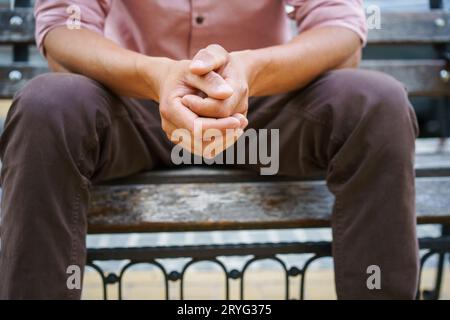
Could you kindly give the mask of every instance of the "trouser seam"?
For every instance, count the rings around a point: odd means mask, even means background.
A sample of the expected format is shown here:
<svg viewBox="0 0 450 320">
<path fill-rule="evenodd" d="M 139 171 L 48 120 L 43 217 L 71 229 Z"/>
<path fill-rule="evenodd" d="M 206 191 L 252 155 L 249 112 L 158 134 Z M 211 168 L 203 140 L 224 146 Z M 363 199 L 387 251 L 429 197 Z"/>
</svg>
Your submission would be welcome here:
<svg viewBox="0 0 450 320">
<path fill-rule="evenodd" d="M 87 176 L 90 176 L 84 163 L 86 159 L 82 150 L 79 155 L 76 165 L 79 171 L 80 185 L 76 188 L 78 189 L 75 195 L 73 203 L 73 210 L 71 220 L 71 243 L 70 264 L 75 265 L 81 269 L 82 265 L 78 265 L 79 261 L 78 258 L 83 259 L 86 257 L 78 257 L 79 247 L 79 240 L 77 234 L 77 228 L 79 228 L 80 220 L 80 208 L 81 193 L 84 188 L 88 189 L 89 179 Z M 77 289 L 71 289 L 67 288 L 69 291 L 69 298 L 73 299 L 77 298 Z M 96 140 L 95 143 L 95 147 L 93 145 L 90 145 L 92 149 L 99 146 Z M 80 270 L 82 272 L 84 271 Z"/>
<path fill-rule="evenodd" d="M 345 259 L 345 252 L 342 252 L 341 247 L 340 240 L 342 233 L 342 223 L 341 219 L 342 209 L 341 205 L 340 192 L 335 192 L 335 210 L 334 214 L 335 224 L 335 237 L 333 240 L 334 244 L 334 248 L 333 257 L 335 260 L 335 265 L 339 266 L 335 270 L 336 283 L 338 288 L 337 289 L 338 292 L 342 292 L 343 278 L 341 270 L 342 264 Z"/>
<path fill-rule="evenodd" d="M 77 228 L 79 221 L 80 195 L 80 191 L 78 191 L 75 196 L 73 210 L 72 219 L 71 224 L 72 222 L 71 231 L 71 250 L 70 261 L 71 265 L 76 265 L 77 263 L 78 244 L 78 240 L 76 235 L 77 231 Z M 69 295 L 70 298 L 75 298 L 76 293 L 76 289 L 72 289 L 66 288 L 70 290 Z"/>
<path fill-rule="evenodd" d="M 340 190 L 341 182 L 337 181 L 338 186 L 333 190 L 331 190 L 335 197 L 333 217 L 334 222 L 334 226 L 332 226 L 334 231 L 333 243 L 334 245 L 333 258 L 335 262 L 335 280 L 337 289 L 338 297 L 340 292 L 345 292 L 345 288 L 342 288 L 343 284 L 345 283 L 343 278 L 342 269 L 343 262 L 345 261 L 345 251 L 341 251 L 341 240 L 343 232 L 342 213 L 341 196 L 342 190 Z M 333 156 L 333 159 L 328 161 L 329 162 L 329 166 L 333 166 L 335 170 L 341 167 L 338 164 L 340 158 L 338 153 Z M 336 143 L 343 143 L 345 141 L 340 139 L 333 135 L 330 139 L 330 143 L 334 141 Z"/>
</svg>

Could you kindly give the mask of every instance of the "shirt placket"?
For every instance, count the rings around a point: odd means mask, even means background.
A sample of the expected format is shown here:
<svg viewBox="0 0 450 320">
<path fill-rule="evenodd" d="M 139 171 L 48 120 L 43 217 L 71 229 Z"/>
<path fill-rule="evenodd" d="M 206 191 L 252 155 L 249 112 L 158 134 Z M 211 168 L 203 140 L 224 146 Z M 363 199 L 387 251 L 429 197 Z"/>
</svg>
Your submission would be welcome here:
<svg viewBox="0 0 450 320">
<path fill-rule="evenodd" d="M 205 38 L 207 38 L 207 32 L 208 28 L 212 25 L 212 19 L 210 10 L 209 6 L 211 5 L 210 0 L 191 0 L 191 33 L 189 51 L 189 55 L 191 59 L 203 46 L 205 42 Z"/>
</svg>

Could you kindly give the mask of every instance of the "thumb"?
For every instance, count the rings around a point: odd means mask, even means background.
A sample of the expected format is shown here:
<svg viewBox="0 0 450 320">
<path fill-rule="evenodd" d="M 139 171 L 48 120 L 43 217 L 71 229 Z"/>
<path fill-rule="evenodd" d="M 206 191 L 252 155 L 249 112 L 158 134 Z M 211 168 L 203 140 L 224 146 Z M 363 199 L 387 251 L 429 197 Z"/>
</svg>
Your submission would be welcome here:
<svg viewBox="0 0 450 320">
<path fill-rule="evenodd" d="M 229 54 L 224 48 L 219 45 L 213 44 L 215 45 L 210 45 L 206 48 L 199 51 L 194 57 L 191 63 L 190 68 L 191 72 L 197 75 L 204 75 L 210 72 L 218 69 L 225 65 L 229 60 Z"/>
</svg>

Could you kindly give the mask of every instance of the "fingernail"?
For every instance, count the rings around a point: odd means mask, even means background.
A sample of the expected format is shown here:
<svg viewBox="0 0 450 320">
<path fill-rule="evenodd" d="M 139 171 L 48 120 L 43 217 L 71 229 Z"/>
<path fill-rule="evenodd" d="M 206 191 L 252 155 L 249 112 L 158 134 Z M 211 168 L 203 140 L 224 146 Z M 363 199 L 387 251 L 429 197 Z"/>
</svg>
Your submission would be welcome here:
<svg viewBox="0 0 450 320">
<path fill-rule="evenodd" d="M 203 61 L 199 60 L 195 60 L 191 63 L 191 67 L 194 68 L 199 68 L 204 69 L 202 68 L 207 68 L 207 66 Z"/>
<path fill-rule="evenodd" d="M 186 96 L 182 97 L 182 100 L 181 100 L 183 104 L 188 105 L 190 105 L 191 99 L 190 97 Z"/>
<path fill-rule="evenodd" d="M 240 127 L 243 128 L 247 127 L 248 123 L 248 119 L 243 115 L 241 114 L 235 114 L 233 117 L 240 121 Z"/>
<path fill-rule="evenodd" d="M 243 122 L 240 124 L 242 124 L 242 128 L 246 128 L 248 126 L 249 122 L 247 118 L 245 117 L 243 117 Z"/>
<path fill-rule="evenodd" d="M 223 85 L 219 85 L 217 88 L 218 91 L 226 93 L 233 93 L 233 89 L 231 88 L 232 87 L 226 84 L 221 84 Z"/>
</svg>

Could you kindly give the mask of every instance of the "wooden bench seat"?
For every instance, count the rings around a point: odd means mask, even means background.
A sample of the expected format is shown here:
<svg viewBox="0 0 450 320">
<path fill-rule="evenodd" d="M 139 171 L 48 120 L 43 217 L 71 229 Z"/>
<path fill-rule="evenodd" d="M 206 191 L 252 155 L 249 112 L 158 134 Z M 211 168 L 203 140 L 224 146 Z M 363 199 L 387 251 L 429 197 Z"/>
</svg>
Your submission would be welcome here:
<svg viewBox="0 0 450 320">
<path fill-rule="evenodd" d="M 88 219 L 90 233 L 217 230 L 329 227 L 333 196 L 329 193 L 323 180 L 312 181 L 293 177 L 266 177 L 240 170 L 201 168 L 193 168 L 150 172 L 123 179 L 109 182 L 93 188 L 92 202 Z M 417 218 L 419 224 L 450 224 L 450 151 L 446 150 L 439 153 L 426 151 L 426 145 L 436 144 L 436 139 L 419 142 L 420 147 L 416 158 L 417 186 Z"/>
</svg>

